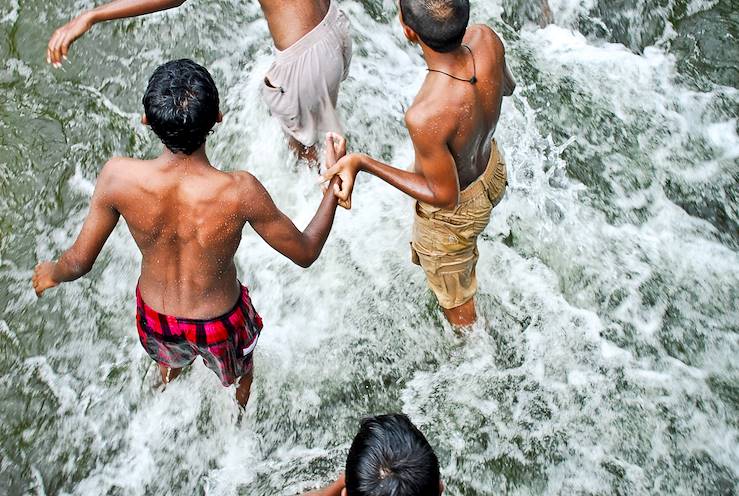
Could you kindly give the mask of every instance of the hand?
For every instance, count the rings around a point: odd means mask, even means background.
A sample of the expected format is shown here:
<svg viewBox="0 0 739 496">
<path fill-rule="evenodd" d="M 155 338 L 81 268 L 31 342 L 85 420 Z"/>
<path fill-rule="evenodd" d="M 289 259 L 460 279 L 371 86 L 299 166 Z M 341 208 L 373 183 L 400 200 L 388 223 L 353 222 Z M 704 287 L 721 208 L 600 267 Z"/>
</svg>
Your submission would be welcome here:
<svg viewBox="0 0 739 496">
<path fill-rule="evenodd" d="M 35 268 L 33 277 L 32 278 L 33 287 L 36 293 L 37 297 L 41 297 L 45 290 L 58 286 L 60 283 L 53 279 L 53 274 L 56 264 L 56 262 L 40 262 Z"/>
<path fill-rule="evenodd" d="M 91 28 L 94 23 L 92 17 L 89 13 L 85 13 L 76 17 L 66 24 L 55 31 L 50 39 L 47 49 L 47 63 L 51 64 L 56 68 L 61 67 L 62 61 L 66 59 L 69 48 L 73 42 L 84 34 Z"/>
<path fill-rule="evenodd" d="M 333 154 L 334 162 L 342 158 L 346 155 L 347 147 L 347 142 L 344 136 L 337 133 L 329 132 L 326 137 L 327 141 L 327 146 L 330 146 L 331 142 L 333 145 Z M 327 164 L 334 165 L 329 160 L 327 155 Z"/>
<path fill-rule="evenodd" d="M 323 169 L 324 171 L 333 166 L 334 166 L 338 159 L 343 158 L 346 154 L 346 140 L 341 134 L 329 132 L 326 136 L 326 152 L 325 163 Z M 339 205 L 347 210 L 351 208 L 350 202 L 343 201 L 337 197 Z M 329 186 L 324 180 L 323 192 L 325 193 Z M 338 178 L 334 183 L 341 181 Z"/>
<path fill-rule="evenodd" d="M 362 159 L 362 155 L 353 153 L 343 157 L 325 172 L 322 177 L 326 182 L 336 176 L 340 177 L 341 181 L 333 186 L 334 193 L 338 199 L 341 206 L 347 209 L 351 209 L 351 197 L 356 176 L 361 168 Z"/>
</svg>

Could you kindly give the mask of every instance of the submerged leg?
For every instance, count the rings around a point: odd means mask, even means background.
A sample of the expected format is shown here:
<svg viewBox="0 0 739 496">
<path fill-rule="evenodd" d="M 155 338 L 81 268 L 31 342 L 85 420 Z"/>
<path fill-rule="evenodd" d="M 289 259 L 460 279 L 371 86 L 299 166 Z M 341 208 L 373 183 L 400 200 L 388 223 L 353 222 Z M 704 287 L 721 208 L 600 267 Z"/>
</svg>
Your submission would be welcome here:
<svg viewBox="0 0 739 496">
<path fill-rule="evenodd" d="M 553 23 L 554 19 L 553 18 L 553 14 L 549 5 L 548 0 L 541 0 L 541 14 L 539 18 L 539 24 L 542 28 L 548 25 Z"/>
<path fill-rule="evenodd" d="M 238 385 L 236 391 L 236 399 L 239 404 L 241 408 L 245 408 L 250 396 L 250 393 L 253 380 L 253 367 L 248 373 L 241 377 L 238 381 Z"/>
<path fill-rule="evenodd" d="M 318 153 L 316 145 L 306 146 L 301 143 L 292 136 L 288 136 L 288 144 L 293 153 L 297 156 L 299 160 L 304 161 L 311 167 L 318 166 Z"/>
<path fill-rule="evenodd" d="M 165 385 L 178 377 L 182 373 L 182 368 L 171 368 L 158 362 L 158 364 L 163 384 Z"/>
<path fill-rule="evenodd" d="M 444 315 L 451 324 L 456 327 L 465 327 L 470 326 L 476 322 L 477 318 L 474 297 L 467 302 L 457 307 L 449 309 L 443 309 Z"/>
</svg>

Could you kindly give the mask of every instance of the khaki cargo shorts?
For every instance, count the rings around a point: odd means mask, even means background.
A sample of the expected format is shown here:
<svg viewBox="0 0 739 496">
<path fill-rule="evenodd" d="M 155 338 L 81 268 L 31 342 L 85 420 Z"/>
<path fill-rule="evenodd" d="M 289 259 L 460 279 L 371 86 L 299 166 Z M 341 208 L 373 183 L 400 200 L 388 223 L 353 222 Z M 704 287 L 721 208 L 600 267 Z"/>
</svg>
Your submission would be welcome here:
<svg viewBox="0 0 739 496">
<path fill-rule="evenodd" d="M 412 261 L 423 268 L 429 285 L 443 308 L 450 309 L 463 305 L 473 298 L 477 290 L 476 265 L 479 255 L 477 247 L 477 239 L 489 223 L 492 210 L 502 199 L 507 183 L 506 165 L 496 143 L 493 139 L 490 161 L 484 173 L 473 183 L 460 193 L 460 204 L 453 210 L 442 209 L 420 202 L 416 203 L 411 245 Z"/>
</svg>

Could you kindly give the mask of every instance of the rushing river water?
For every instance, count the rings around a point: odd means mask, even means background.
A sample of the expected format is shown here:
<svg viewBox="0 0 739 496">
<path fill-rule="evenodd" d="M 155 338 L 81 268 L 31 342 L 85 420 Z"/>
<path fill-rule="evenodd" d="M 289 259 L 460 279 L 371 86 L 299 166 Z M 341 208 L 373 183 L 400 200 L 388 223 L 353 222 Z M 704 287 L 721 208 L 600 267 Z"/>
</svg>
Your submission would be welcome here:
<svg viewBox="0 0 739 496">
<path fill-rule="evenodd" d="M 322 257 L 309 271 L 291 265 L 247 228 L 236 262 L 267 325 L 256 354 L 255 394 L 240 425 L 233 397 L 199 361 L 163 393 L 152 390 L 156 372 L 136 337 L 133 294 L 141 259 L 122 221 L 89 276 L 35 299 L 29 279 L 36 260 L 56 256 L 77 236 L 99 168 L 112 155 L 152 156 L 160 144 L 139 122 L 141 96 L 152 69 L 165 60 L 188 56 L 210 67 L 221 90 L 225 119 L 210 140 L 211 159 L 225 168 L 252 170 L 299 225 L 306 224 L 321 197 L 312 175 L 291 165 L 282 135 L 258 97 L 259 81 L 271 61 L 271 41 L 256 2 L 243 0 L 193 1 L 170 13 L 98 26 L 75 46 L 63 70 L 52 70 L 44 63 L 46 39 L 56 26 L 93 1 L 0 0 L 0 495 L 290 495 L 328 481 L 338 473 L 361 416 L 402 410 L 410 415 L 437 449 L 449 495 L 608 494 L 736 494 L 739 490 L 739 136 L 739 7 L 736 0 L 550 0 L 555 24 L 542 29 L 537 24 L 539 0 L 473 0 L 473 19 L 494 25 L 504 39 L 519 88 L 505 103 L 498 133 L 510 166 L 510 188 L 480 243 L 480 325 L 463 340 L 449 330 L 408 253 L 411 201 L 374 177 L 360 176 L 352 212 L 341 211 Z M 413 152 L 401 118 L 426 73 L 418 51 L 401 37 L 394 0 L 340 1 L 353 23 L 356 56 L 339 100 L 351 147 L 408 166 Z"/>
</svg>

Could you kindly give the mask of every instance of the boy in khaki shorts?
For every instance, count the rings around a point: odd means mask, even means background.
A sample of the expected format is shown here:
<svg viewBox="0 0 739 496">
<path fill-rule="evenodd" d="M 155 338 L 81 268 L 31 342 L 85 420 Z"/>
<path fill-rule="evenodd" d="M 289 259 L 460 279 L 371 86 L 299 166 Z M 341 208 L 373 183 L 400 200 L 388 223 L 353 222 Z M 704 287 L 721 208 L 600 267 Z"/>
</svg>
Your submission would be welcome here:
<svg viewBox="0 0 739 496">
<path fill-rule="evenodd" d="M 413 260 L 421 265 L 447 319 L 455 326 L 468 326 L 476 321 L 474 297 L 477 287 L 475 269 L 478 257 L 477 238 L 487 225 L 493 208 L 502 198 L 506 185 L 506 166 L 493 136 L 500 116 L 502 98 L 513 93 L 515 83 L 506 65 L 503 43 L 490 27 L 482 25 L 469 26 L 469 0 L 400 0 L 401 22 L 406 38 L 421 47 L 429 73 L 413 104 L 406 113 L 405 119 L 415 150 L 415 164 L 413 172 L 396 168 L 360 154 L 347 155 L 324 174 L 325 180 L 339 174 L 343 184 L 336 187 L 339 199 L 349 204 L 356 174 L 362 169 L 384 180 L 417 200 L 412 240 Z"/>
</svg>

